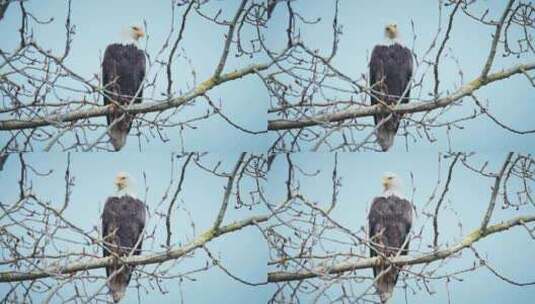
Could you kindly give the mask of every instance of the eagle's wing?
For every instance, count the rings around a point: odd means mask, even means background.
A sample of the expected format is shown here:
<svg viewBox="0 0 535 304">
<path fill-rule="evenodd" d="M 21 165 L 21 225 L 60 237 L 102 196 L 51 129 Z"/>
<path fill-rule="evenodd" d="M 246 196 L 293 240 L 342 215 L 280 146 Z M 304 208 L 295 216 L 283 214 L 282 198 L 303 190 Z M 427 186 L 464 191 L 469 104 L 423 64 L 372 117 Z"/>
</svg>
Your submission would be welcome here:
<svg viewBox="0 0 535 304">
<path fill-rule="evenodd" d="M 103 100 L 103 104 L 106 106 L 110 104 L 112 99 L 115 99 L 119 93 L 119 89 L 118 80 L 119 76 L 117 72 L 118 62 L 114 50 L 114 45 L 109 45 L 106 49 L 104 55 L 102 66 L 102 82 L 104 90 Z M 107 121 L 108 125 L 113 121 L 114 117 L 107 115 Z"/>
<path fill-rule="evenodd" d="M 386 227 L 383 214 L 385 213 L 386 204 L 386 200 L 382 197 L 377 197 L 373 200 L 368 217 L 369 225 L 370 254 L 371 257 L 374 257 L 378 255 L 376 248 L 384 246 L 385 241 L 384 234 Z M 374 276 L 378 275 L 376 267 L 373 268 Z"/>
<path fill-rule="evenodd" d="M 135 58 L 134 62 L 136 77 L 135 76 L 135 81 L 136 93 L 138 89 L 139 91 L 139 95 L 138 93 L 136 100 L 133 102 L 137 103 L 141 103 L 143 95 L 143 81 L 145 77 L 146 69 L 146 60 L 145 53 L 141 50 L 139 48 L 135 54 Z"/>
<path fill-rule="evenodd" d="M 369 66 L 369 86 L 373 88 L 373 90 L 378 90 L 376 89 L 378 82 L 382 80 L 384 76 L 383 63 L 384 65 L 383 59 L 385 48 L 384 46 L 376 45 L 372 51 Z"/>
<path fill-rule="evenodd" d="M 382 95 L 379 93 L 384 93 L 384 82 L 385 78 L 384 71 L 384 63 L 383 59 L 385 50 L 384 46 L 377 45 L 374 48 L 371 55 L 369 67 L 369 85 L 371 90 L 372 90 L 370 95 L 371 105 L 374 105 L 378 103 L 378 97 Z M 375 124 L 379 123 L 382 118 L 374 115 Z"/>
<path fill-rule="evenodd" d="M 143 242 L 143 231 L 145 227 L 146 221 L 146 212 L 145 205 L 140 200 L 136 199 L 135 198 L 134 207 L 135 205 L 134 210 L 135 217 L 134 215 L 136 225 L 135 226 L 137 236 L 136 241 L 139 240 L 138 244 L 135 249 L 133 253 L 135 255 L 140 255 L 141 253 L 142 246 Z"/>
<path fill-rule="evenodd" d="M 380 91 L 381 89 L 380 83 L 384 77 L 384 71 L 383 64 L 384 66 L 383 58 L 385 50 L 385 46 L 378 45 L 373 48 L 372 54 L 370 60 L 370 84 L 369 82 L 370 88 L 374 91 Z M 376 104 L 377 102 L 376 94 L 372 94 L 372 105 Z"/>
<path fill-rule="evenodd" d="M 395 205 L 399 208 L 398 212 L 400 215 L 399 219 L 400 223 L 399 227 L 401 227 L 402 231 L 402 243 L 406 244 L 400 254 L 403 255 L 408 255 L 409 244 L 410 242 L 407 238 L 410 232 L 412 226 L 413 210 L 412 204 L 408 200 L 404 199 L 399 199 L 398 197 L 399 202 Z"/>
<path fill-rule="evenodd" d="M 116 251 L 117 245 L 117 239 L 115 234 L 118 228 L 116 221 L 116 217 L 115 212 L 112 205 L 117 202 L 117 197 L 109 197 L 106 202 L 104 208 L 102 215 L 102 224 L 103 256 L 105 257 L 110 256 L 112 252 Z M 108 267 L 106 267 L 108 277 L 111 273 L 111 269 Z"/>
<path fill-rule="evenodd" d="M 406 47 L 402 47 L 402 50 L 400 56 L 402 56 L 401 61 L 400 59 L 401 65 L 400 69 L 405 72 L 404 73 L 403 81 L 402 85 L 403 91 L 407 90 L 406 91 L 400 103 L 408 103 L 410 95 L 410 83 L 413 73 L 413 61 L 412 54 L 411 50 Z"/>
</svg>

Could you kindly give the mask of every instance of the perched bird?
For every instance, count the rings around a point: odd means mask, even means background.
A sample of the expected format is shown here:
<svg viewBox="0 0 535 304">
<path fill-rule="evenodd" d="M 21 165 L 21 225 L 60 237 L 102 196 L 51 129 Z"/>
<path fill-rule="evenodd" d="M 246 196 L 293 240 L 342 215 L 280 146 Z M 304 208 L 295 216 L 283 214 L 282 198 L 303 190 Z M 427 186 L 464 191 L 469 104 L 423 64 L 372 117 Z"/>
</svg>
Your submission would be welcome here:
<svg viewBox="0 0 535 304">
<path fill-rule="evenodd" d="M 410 90 L 409 86 L 413 71 L 413 63 L 411 50 L 401 44 L 398 31 L 396 24 L 390 24 L 385 27 L 385 43 L 376 45 L 373 49 L 369 66 L 370 70 L 370 75 L 369 84 L 372 90 L 371 95 L 371 105 L 380 104 L 386 107 L 409 102 Z M 379 114 L 374 116 L 375 126 L 379 125 L 376 130 L 377 140 L 383 151 L 387 151 L 393 144 L 400 122 L 402 115 L 396 113 L 392 113 L 392 117 L 387 121 L 382 121 L 391 114 Z"/>
<path fill-rule="evenodd" d="M 108 126 L 112 125 L 108 131 L 111 143 L 117 152 L 124 146 L 133 121 L 133 116 L 125 113 L 119 110 L 119 106 L 127 106 L 133 103 L 138 103 L 142 102 L 143 90 L 142 85 L 145 74 L 146 64 L 145 53 L 137 47 L 138 40 L 144 36 L 144 32 L 142 28 L 137 26 L 131 26 L 124 34 L 124 43 L 117 43 L 111 44 L 106 48 L 102 64 L 103 84 L 105 92 L 103 100 L 105 105 L 110 105 L 113 110 L 107 117 L 107 122 Z"/>
<path fill-rule="evenodd" d="M 146 212 L 144 204 L 134 195 L 131 179 L 127 174 L 122 172 L 117 175 L 115 182 L 117 189 L 117 193 L 107 199 L 102 215 L 102 237 L 104 242 L 103 253 L 104 258 L 110 255 L 117 256 L 141 255 L 142 246 L 142 234 L 145 226 L 146 216 Z M 106 267 L 106 272 L 108 279 L 108 287 L 115 303 L 119 302 L 124 296 L 132 274 L 134 267 L 127 265 L 116 264 Z"/>
<path fill-rule="evenodd" d="M 368 218 L 369 222 L 370 256 L 372 257 L 379 256 L 383 259 L 400 255 L 407 255 L 409 247 L 409 239 L 407 239 L 412 223 L 412 206 L 410 202 L 404 198 L 401 192 L 401 183 L 399 178 L 393 173 L 386 173 L 382 179 L 384 190 L 382 195 L 374 198 L 370 210 Z M 391 298 L 399 273 L 399 268 L 381 263 L 381 265 L 373 267 L 373 271 L 375 279 L 375 286 L 380 297 L 381 303 L 386 303 Z"/>
</svg>

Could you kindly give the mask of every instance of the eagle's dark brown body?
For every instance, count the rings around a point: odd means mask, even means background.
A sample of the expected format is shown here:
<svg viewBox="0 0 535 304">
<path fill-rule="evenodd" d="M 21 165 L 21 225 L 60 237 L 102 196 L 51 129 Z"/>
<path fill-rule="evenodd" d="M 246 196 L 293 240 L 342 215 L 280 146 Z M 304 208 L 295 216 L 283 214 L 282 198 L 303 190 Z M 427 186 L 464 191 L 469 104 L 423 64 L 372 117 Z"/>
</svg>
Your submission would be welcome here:
<svg viewBox="0 0 535 304">
<path fill-rule="evenodd" d="M 409 242 L 407 239 L 412 223 L 412 207 L 410 202 L 396 196 L 388 196 L 375 198 L 370 209 L 369 218 L 369 236 L 371 243 L 370 256 L 373 257 L 377 256 L 392 257 L 399 255 L 406 255 L 409 247 Z M 397 281 L 399 270 L 394 267 L 387 271 L 389 265 L 382 265 L 373 268 L 374 277 L 376 278 L 380 275 L 382 276 L 376 280 L 375 284 L 381 299 L 381 303 L 386 303 L 392 295 L 394 287 Z"/>
<path fill-rule="evenodd" d="M 119 256 L 140 255 L 142 247 L 142 234 L 145 224 L 146 213 L 144 205 L 141 201 L 128 195 L 118 197 L 109 197 L 106 201 L 102 216 L 102 234 L 105 244 L 103 251 L 103 256 L 115 255 Z M 131 278 L 133 266 L 125 266 L 117 264 L 106 268 L 106 273 L 109 280 L 108 286 L 115 302 L 118 302 L 123 296 Z M 109 277 L 113 275 L 111 279 Z"/>
<path fill-rule="evenodd" d="M 372 88 L 371 101 L 372 106 L 381 102 L 387 105 L 396 105 L 399 100 L 401 104 L 409 102 L 410 90 L 408 86 L 412 77 L 413 63 L 411 51 L 408 48 L 396 43 L 391 45 L 377 45 L 373 50 L 370 63 L 370 87 Z M 391 118 L 378 128 L 377 133 L 378 142 L 383 151 L 387 151 L 392 145 L 400 123 L 401 118 L 401 114 L 394 114 Z M 380 123 L 385 118 L 390 114 L 380 114 L 373 117 L 376 125 Z"/>
<path fill-rule="evenodd" d="M 103 85 L 105 90 L 104 101 L 104 105 L 108 105 L 114 101 L 119 105 L 126 106 L 132 103 L 139 103 L 142 101 L 143 91 L 141 87 L 145 76 L 146 61 L 144 52 L 132 44 L 125 45 L 116 43 L 109 45 L 106 49 L 102 63 Z M 133 115 L 124 115 L 126 116 L 116 123 L 109 131 L 111 142 L 116 150 L 120 150 L 124 145 L 132 124 L 133 119 Z M 125 114 L 122 111 L 116 110 L 107 116 L 108 126 Z"/>
</svg>

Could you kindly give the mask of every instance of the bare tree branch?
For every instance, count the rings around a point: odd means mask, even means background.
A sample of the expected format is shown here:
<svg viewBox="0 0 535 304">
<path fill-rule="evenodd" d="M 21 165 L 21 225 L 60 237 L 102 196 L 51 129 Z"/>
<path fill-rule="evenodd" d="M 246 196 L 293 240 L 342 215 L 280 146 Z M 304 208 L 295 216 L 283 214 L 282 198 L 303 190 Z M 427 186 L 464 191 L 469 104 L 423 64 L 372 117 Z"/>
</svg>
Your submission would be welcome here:
<svg viewBox="0 0 535 304">
<path fill-rule="evenodd" d="M 503 13 L 499 21 L 496 25 L 496 28 L 493 39 L 489 55 L 484 66 L 480 77 L 485 80 L 492 66 L 496 53 L 498 43 L 500 39 L 502 27 L 504 26 L 505 20 L 510 11 L 511 8 L 515 0 L 509 0 Z"/>
<path fill-rule="evenodd" d="M 210 241 L 228 233 L 234 232 L 246 227 L 267 221 L 271 215 L 265 215 L 263 216 L 258 216 L 239 221 L 220 227 L 217 231 L 213 229 L 209 229 L 203 233 L 194 240 L 183 246 L 174 248 L 170 250 L 154 254 L 127 257 L 120 260 L 120 263 L 130 265 L 144 265 L 160 263 L 177 259 L 203 246 Z M 41 271 L 30 272 L 26 273 L 16 272 L 0 272 L 0 282 L 13 282 L 38 279 L 83 271 L 100 268 L 113 265 L 114 261 L 114 256 L 103 258 L 93 258 L 86 261 L 73 263 L 68 265 L 48 268 Z"/>
<path fill-rule="evenodd" d="M 268 130 L 281 130 L 301 128 L 362 117 L 371 116 L 378 114 L 385 114 L 392 112 L 403 114 L 407 113 L 426 112 L 438 109 L 443 108 L 465 97 L 470 95 L 477 90 L 493 82 L 511 77 L 524 71 L 535 69 L 535 61 L 534 63 L 522 64 L 489 75 L 485 78 L 479 77 L 464 85 L 455 92 L 434 102 L 414 102 L 393 107 L 391 110 L 377 105 L 365 107 L 357 107 L 343 111 L 299 120 L 291 120 L 277 119 L 268 121 Z"/>
<path fill-rule="evenodd" d="M 129 106 L 122 109 L 125 113 L 136 114 L 140 113 L 159 112 L 178 107 L 195 98 L 201 96 L 210 90 L 226 82 L 237 79 L 267 69 L 270 64 L 259 64 L 250 66 L 240 70 L 224 74 L 217 78 L 212 77 L 198 85 L 195 89 L 188 93 L 179 97 L 170 100 L 166 102 L 146 102 Z M 81 119 L 108 115 L 113 110 L 109 107 L 101 106 L 94 106 L 86 110 L 82 110 L 39 118 L 35 118 L 28 120 L 4 120 L 0 121 L 0 130 L 9 130 L 33 128 L 42 126 L 53 125 L 75 121 Z"/>
<path fill-rule="evenodd" d="M 237 177 L 238 171 L 242 165 L 242 163 L 246 154 L 245 153 L 241 153 L 239 158 L 235 165 L 235 166 L 231 174 L 229 175 L 222 203 L 219 212 L 212 228 L 214 231 L 218 231 L 227 210 L 230 198 L 232 191 L 235 178 Z"/>
<path fill-rule="evenodd" d="M 470 247 L 477 242 L 493 234 L 504 231 L 516 226 L 522 225 L 526 223 L 535 221 L 535 215 L 530 216 L 520 216 L 499 224 L 488 226 L 486 230 L 477 229 L 470 233 L 460 242 L 450 247 L 436 252 L 415 257 L 405 256 L 390 259 L 387 263 L 397 266 L 421 264 L 426 264 L 441 260 L 450 256 L 462 250 Z M 296 272 L 274 272 L 268 273 L 268 282 L 279 282 L 301 280 L 313 278 L 330 274 L 335 274 L 378 266 L 381 258 L 375 257 L 373 258 L 366 258 L 355 261 L 346 262 L 326 267 L 320 267 L 310 271 Z"/>
<path fill-rule="evenodd" d="M 484 231 L 486 230 L 491 218 L 493 211 L 494 211 L 500 187 L 501 181 L 513 155 L 513 152 L 509 152 L 504 162 L 502 167 L 495 177 L 495 182 L 493 188 L 492 186 L 492 191 L 491 196 L 488 207 L 483 219 L 481 226 L 481 230 Z"/>
</svg>

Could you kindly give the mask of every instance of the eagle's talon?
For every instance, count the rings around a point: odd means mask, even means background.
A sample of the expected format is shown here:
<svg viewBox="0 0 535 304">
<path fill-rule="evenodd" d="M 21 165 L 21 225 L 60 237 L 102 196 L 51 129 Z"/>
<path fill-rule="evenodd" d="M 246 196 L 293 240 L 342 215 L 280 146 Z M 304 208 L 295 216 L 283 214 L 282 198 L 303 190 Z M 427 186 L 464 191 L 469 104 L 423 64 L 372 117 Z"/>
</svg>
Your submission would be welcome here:
<svg viewBox="0 0 535 304">
<path fill-rule="evenodd" d="M 381 100 L 378 100 L 378 103 L 379 107 L 383 108 L 387 110 L 392 111 L 394 110 L 394 106 L 393 104 L 389 104 Z"/>
<path fill-rule="evenodd" d="M 386 259 L 381 255 L 379 255 L 378 258 L 378 267 L 382 267 L 381 268 L 385 266 L 386 262 Z"/>
<path fill-rule="evenodd" d="M 111 113 L 115 113 L 118 112 L 119 108 L 117 104 L 116 103 L 112 101 L 112 102 L 108 104 L 108 106 L 110 109 Z"/>
</svg>

